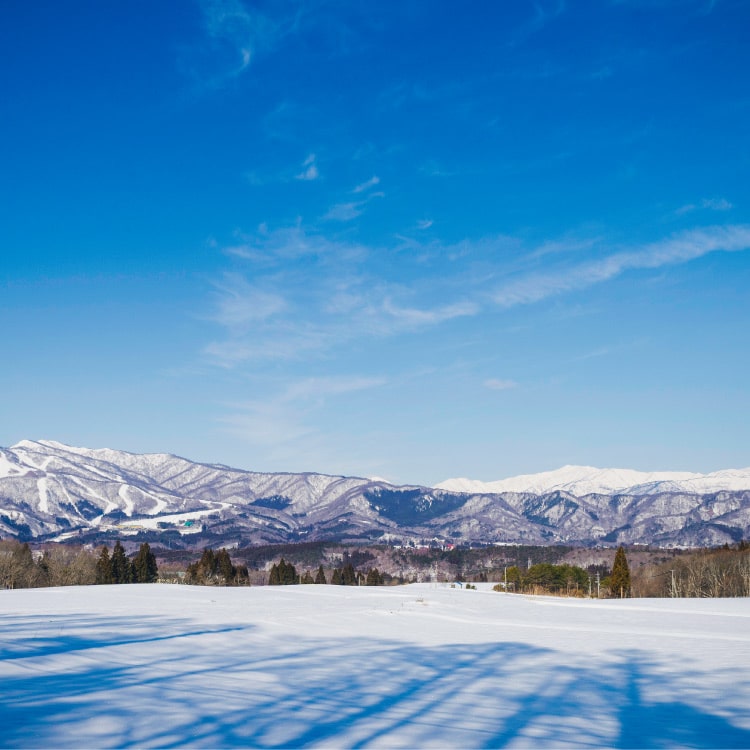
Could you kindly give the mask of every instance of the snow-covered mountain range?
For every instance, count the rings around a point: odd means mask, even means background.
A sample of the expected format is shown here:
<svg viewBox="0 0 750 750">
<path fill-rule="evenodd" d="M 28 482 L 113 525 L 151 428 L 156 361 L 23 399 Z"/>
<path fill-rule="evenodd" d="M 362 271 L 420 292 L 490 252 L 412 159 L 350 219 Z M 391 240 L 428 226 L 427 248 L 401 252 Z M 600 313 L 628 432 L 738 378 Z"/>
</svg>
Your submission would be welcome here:
<svg viewBox="0 0 750 750">
<path fill-rule="evenodd" d="M 750 468 L 739 470 L 725 470 L 707 474 L 684 472 L 643 472 L 625 469 L 602 469 L 586 466 L 567 465 L 557 470 L 530 475 L 521 475 L 497 481 L 487 482 L 462 478 L 448 479 L 435 486 L 440 489 L 478 494 L 493 494 L 511 492 L 542 494 L 559 491 L 579 497 L 591 494 L 624 494 L 637 496 L 670 493 L 708 494 L 723 491 L 737 491 L 750 490 Z"/>
<path fill-rule="evenodd" d="M 468 480 L 449 480 L 438 487 L 394 486 L 382 480 L 303 473 L 259 473 L 191 461 L 168 454 L 134 454 L 116 450 L 76 448 L 51 441 L 23 441 L 0 452 L 0 535 L 26 539 L 94 542 L 126 536 L 165 546 L 239 545 L 324 540 L 357 542 L 441 539 L 450 542 L 543 543 L 651 543 L 667 545 L 714 545 L 750 537 L 750 470 L 717 472 L 709 475 L 682 473 L 657 474 L 576 467 L 484 484 Z"/>
</svg>

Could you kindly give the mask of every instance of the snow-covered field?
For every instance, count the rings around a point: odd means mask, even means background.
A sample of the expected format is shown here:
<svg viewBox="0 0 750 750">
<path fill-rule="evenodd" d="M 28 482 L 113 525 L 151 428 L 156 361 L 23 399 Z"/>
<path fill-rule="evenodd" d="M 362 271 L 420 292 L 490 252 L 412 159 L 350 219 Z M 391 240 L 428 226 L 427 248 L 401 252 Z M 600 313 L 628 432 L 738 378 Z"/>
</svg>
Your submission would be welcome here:
<svg viewBox="0 0 750 750">
<path fill-rule="evenodd" d="M 561 747 L 750 747 L 750 600 L 667 600 L 591 601 L 522 597 L 428 583 L 395 588 L 308 586 L 227 589 L 161 585 L 144 585 L 0 591 L 0 744 L 5 747 L 452 747 L 556 746 Z"/>
</svg>

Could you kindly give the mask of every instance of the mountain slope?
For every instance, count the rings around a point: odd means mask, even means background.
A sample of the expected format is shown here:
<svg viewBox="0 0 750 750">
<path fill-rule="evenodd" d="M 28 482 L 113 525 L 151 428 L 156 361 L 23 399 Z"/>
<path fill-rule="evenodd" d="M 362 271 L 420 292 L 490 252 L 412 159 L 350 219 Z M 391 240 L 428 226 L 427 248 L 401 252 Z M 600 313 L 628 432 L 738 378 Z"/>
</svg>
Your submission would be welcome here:
<svg viewBox="0 0 750 750">
<path fill-rule="evenodd" d="M 51 441 L 23 441 L 0 452 L 0 535 L 27 539 L 72 540 L 96 543 L 123 535 L 167 546 L 240 545 L 331 539 L 354 542 L 434 539 L 457 542 L 510 543 L 640 543 L 712 545 L 750 537 L 750 489 L 736 489 L 748 472 L 718 472 L 713 475 L 686 474 L 657 475 L 577 467 L 485 485 L 470 483 L 443 483 L 442 487 L 394 486 L 380 480 L 302 473 L 276 474 L 244 471 L 220 465 L 198 463 L 167 454 L 134 454 L 116 450 L 76 448 Z"/>
</svg>

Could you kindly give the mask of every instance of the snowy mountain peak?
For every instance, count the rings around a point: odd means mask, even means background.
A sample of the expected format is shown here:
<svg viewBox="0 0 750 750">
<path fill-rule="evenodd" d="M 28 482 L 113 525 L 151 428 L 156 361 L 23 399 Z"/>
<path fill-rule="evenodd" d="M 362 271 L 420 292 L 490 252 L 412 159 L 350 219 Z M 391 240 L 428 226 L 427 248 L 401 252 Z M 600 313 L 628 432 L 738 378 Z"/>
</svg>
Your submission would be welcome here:
<svg viewBox="0 0 750 750">
<path fill-rule="evenodd" d="M 750 489 L 750 468 L 739 470 L 723 470 L 708 474 L 685 472 L 644 472 L 627 469 L 603 469 L 587 466 L 566 465 L 557 470 L 527 475 L 520 475 L 497 481 L 485 482 L 463 478 L 449 479 L 437 484 L 435 488 L 458 492 L 467 492 L 475 494 L 496 494 L 507 492 L 542 494 L 557 491 L 563 491 L 575 496 L 619 493 L 639 496 L 667 492 L 682 492 L 703 494 L 721 491 L 738 491 Z"/>
</svg>

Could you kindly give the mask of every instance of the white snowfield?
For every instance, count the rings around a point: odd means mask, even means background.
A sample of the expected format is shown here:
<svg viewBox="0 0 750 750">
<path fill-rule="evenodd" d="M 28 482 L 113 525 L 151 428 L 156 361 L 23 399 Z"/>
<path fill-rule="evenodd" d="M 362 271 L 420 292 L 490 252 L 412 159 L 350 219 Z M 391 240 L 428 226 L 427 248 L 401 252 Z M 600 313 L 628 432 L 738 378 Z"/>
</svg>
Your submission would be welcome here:
<svg viewBox="0 0 750 750">
<path fill-rule="evenodd" d="M 448 479 L 436 485 L 436 488 L 456 492 L 487 494 L 510 492 L 526 492 L 536 494 L 544 494 L 556 491 L 563 491 L 578 497 L 590 494 L 607 494 L 618 493 L 639 496 L 670 492 L 704 494 L 722 491 L 741 491 L 750 489 L 750 469 L 728 469 L 706 474 L 686 472 L 644 472 L 627 469 L 600 469 L 595 467 L 567 465 L 557 470 L 528 475 L 521 475 L 491 482 L 461 478 Z"/>
<path fill-rule="evenodd" d="M 601 601 L 536 598 L 451 588 L 444 584 L 420 584 L 395 588 L 357 588 L 316 585 L 233 589 L 159 585 L 144 585 L 0 591 L 1 746 L 19 748 L 199 747 L 452 748 L 507 747 L 750 747 L 750 600 L 645 600 Z"/>
</svg>

